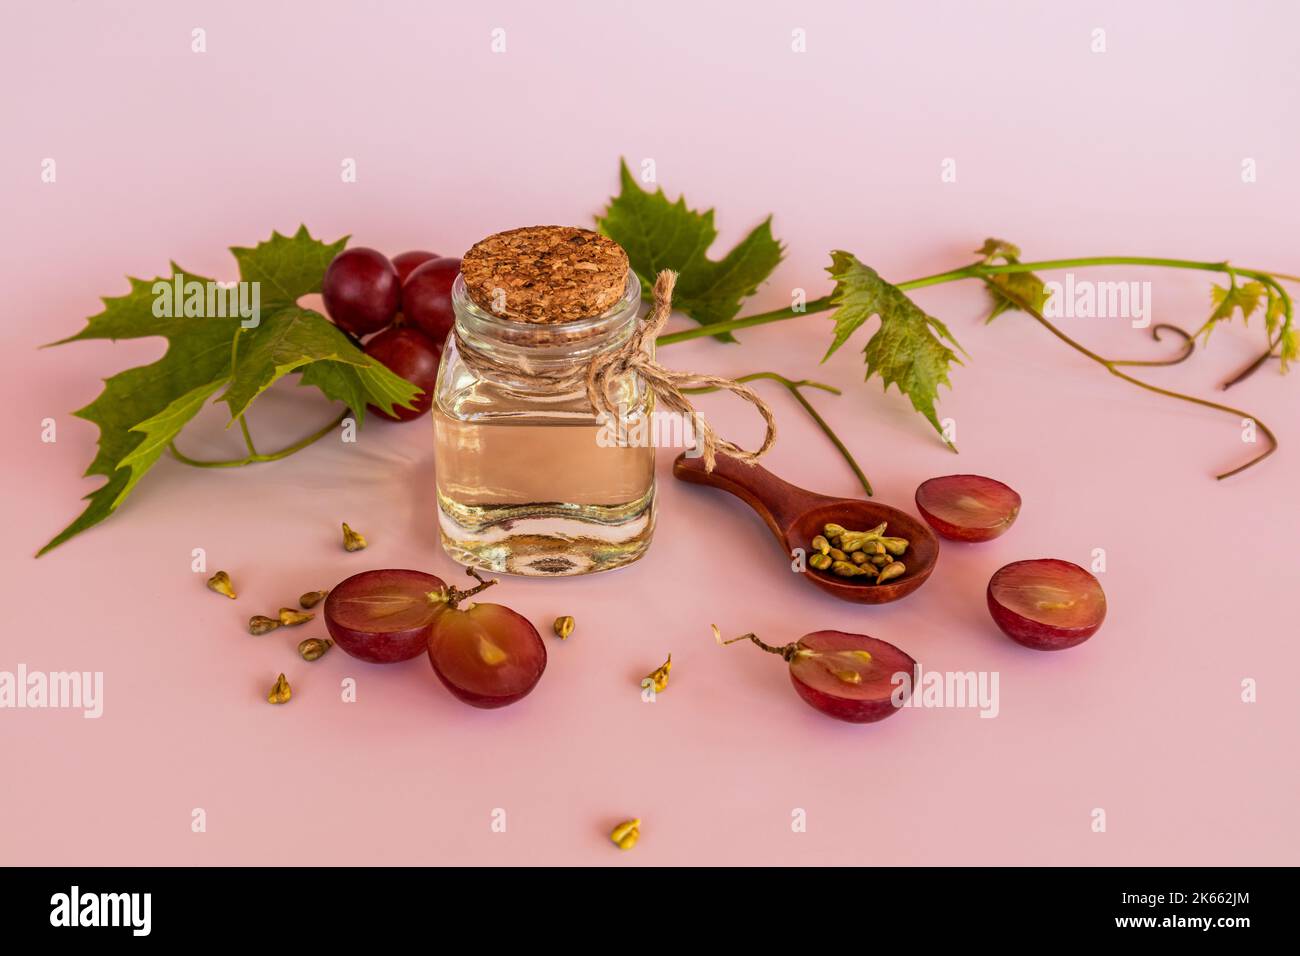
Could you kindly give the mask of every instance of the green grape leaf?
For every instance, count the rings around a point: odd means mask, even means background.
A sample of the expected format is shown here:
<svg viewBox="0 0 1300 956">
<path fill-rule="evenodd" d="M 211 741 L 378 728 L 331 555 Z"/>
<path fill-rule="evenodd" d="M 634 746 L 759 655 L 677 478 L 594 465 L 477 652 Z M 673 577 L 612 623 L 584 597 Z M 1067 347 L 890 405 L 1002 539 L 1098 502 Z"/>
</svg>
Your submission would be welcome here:
<svg viewBox="0 0 1300 956">
<path fill-rule="evenodd" d="M 846 251 L 831 252 L 832 263 L 828 270 L 836 284 L 832 296 L 834 331 L 832 343 L 823 360 L 830 357 L 854 332 L 873 316 L 879 317 L 880 324 L 865 346 L 866 379 L 879 374 L 886 391 L 891 384 L 896 385 L 943 438 L 943 431 L 934 408 L 940 384 L 950 386 L 948 371 L 952 363 L 962 364 L 955 352 L 944 344 L 945 340 L 957 349 L 961 348 L 943 323 L 923 311 L 900 290 L 881 278 L 877 272 Z"/>
<path fill-rule="evenodd" d="M 153 465 L 186 424 L 196 416 L 205 402 L 228 380 L 224 376 L 211 382 L 201 385 L 179 397 L 157 414 L 134 426 L 129 430 L 144 434 L 144 439 L 118 463 L 118 470 L 129 469 L 131 475 L 126 485 L 112 502 L 114 509 L 126 497 L 146 471 Z"/>
<path fill-rule="evenodd" d="M 1003 312 L 1020 309 L 1017 299 L 1029 303 L 1039 312 L 1043 311 L 1050 295 L 1042 279 L 1031 271 L 987 276 L 985 280 L 992 302 L 986 322 L 991 322 Z M 1004 240 L 993 238 L 987 238 L 981 248 L 975 251 L 986 265 L 1000 260 L 1006 264 L 1019 264 L 1021 253 L 1019 247 Z M 1017 298 L 1002 294 L 1003 289 Z"/>
<path fill-rule="evenodd" d="M 133 428 L 162 414 L 200 383 L 219 382 L 229 373 L 231 342 L 241 323 L 238 318 L 198 318 L 155 314 L 155 284 L 172 282 L 169 277 L 152 280 L 128 278 L 130 288 L 125 296 L 103 298 L 104 310 L 89 319 L 84 330 L 58 343 L 96 339 L 116 340 L 160 335 L 168 340 L 168 349 L 162 358 L 151 364 L 125 370 L 105 380 L 104 390 L 93 402 L 73 414 L 99 426 L 97 452 L 84 475 L 106 477 L 110 481 L 85 497 L 90 503 L 82 514 L 39 551 L 41 555 L 109 516 L 157 458 L 139 455 L 123 468 L 122 464 L 149 436 Z M 187 272 L 186 277 L 206 282 Z"/>
<path fill-rule="evenodd" d="M 1020 248 L 1012 242 L 989 236 L 975 253 L 981 256 L 984 261 L 988 262 L 998 258 L 1019 260 L 1021 253 Z"/>
<path fill-rule="evenodd" d="M 1234 278 L 1227 287 L 1212 284 L 1211 295 L 1214 308 L 1210 316 L 1198 332 L 1203 337 L 1203 341 L 1207 341 L 1214 327 L 1221 321 L 1231 321 L 1235 313 L 1239 312 L 1244 323 L 1248 324 L 1250 316 L 1258 309 L 1266 291 L 1266 287 L 1261 282 L 1251 281 L 1238 285 Z M 1266 325 L 1273 310 L 1271 301 L 1265 317 Z"/>
<path fill-rule="evenodd" d="M 729 321 L 737 315 L 743 302 L 769 277 L 783 257 L 783 246 L 772 236 L 770 215 L 720 260 L 708 259 L 707 252 L 717 238 L 713 209 L 701 212 L 688 208 L 683 197 L 672 203 L 660 188 L 653 193 L 641 189 L 624 160 L 620 164 L 621 195 L 612 198 L 603 216 L 597 218 L 598 229 L 626 249 L 632 266 L 647 292 L 661 269 L 670 269 L 678 273 L 674 294 L 674 306 L 704 326 Z M 729 333 L 717 338 L 733 341 Z"/>
<path fill-rule="evenodd" d="M 122 469 L 111 476 L 108 482 L 83 497 L 89 504 L 77 518 L 48 542 L 37 552 L 36 557 L 40 557 L 84 531 L 108 518 L 114 511 L 121 497 L 121 493 L 132 477 L 132 469 Z"/>
<path fill-rule="evenodd" d="M 413 408 L 417 398 L 424 394 L 423 389 L 392 372 L 380 362 L 371 358 L 358 350 L 357 355 L 365 361 L 348 362 L 359 378 L 369 403 L 392 415 L 395 406 L 399 405 L 406 408 Z"/>
<path fill-rule="evenodd" d="M 332 243 L 325 243 L 311 237 L 304 225 L 290 238 L 273 231 L 271 238 L 253 247 L 232 247 L 230 251 L 238 263 L 241 281 L 260 283 L 260 308 L 268 316 L 282 306 L 295 304 L 302 295 L 320 292 L 324 273 L 330 262 L 346 245 L 349 237 L 345 236 Z"/>
<path fill-rule="evenodd" d="M 353 412 L 359 425 L 363 421 L 367 405 L 367 393 L 355 367 L 339 361 L 325 360 L 314 362 L 302 369 L 299 385 L 318 388 L 327 398 L 344 404 Z"/>
<path fill-rule="evenodd" d="M 1270 286 L 1267 290 L 1267 303 L 1265 309 L 1266 337 L 1270 343 L 1276 343 L 1279 347 L 1280 368 L 1283 373 L 1289 371 L 1290 363 L 1296 359 L 1300 350 L 1300 341 L 1291 320 L 1287 314 L 1287 301 Z"/>
<path fill-rule="evenodd" d="M 1298 336 L 1294 327 L 1288 325 L 1282 329 L 1280 340 L 1280 355 L 1282 371 L 1287 371 L 1290 364 L 1300 356 L 1300 336 Z"/>
<path fill-rule="evenodd" d="M 356 348 L 343 333 L 321 313 L 295 306 L 286 306 L 263 321 L 258 329 L 244 332 L 250 344 L 240 343 L 229 385 L 221 397 L 230 407 L 232 424 L 243 415 L 252 401 L 281 377 L 299 368 L 319 362 L 343 363 L 355 368 L 358 384 L 366 400 L 391 413 L 394 402 L 410 408 L 421 390 L 393 373 L 376 360 Z M 329 398 L 346 394 L 349 404 L 360 399 L 357 390 L 350 388 L 338 392 L 338 377 L 325 373 L 314 377 L 311 383 L 319 387 L 323 383 L 336 392 Z"/>
<path fill-rule="evenodd" d="M 316 362 L 304 367 L 300 385 L 318 387 L 328 398 L 346 404 L 353 412 L 359 425 L 363 420 L 367 405 L 379 407 L 392 414 L 394 404 L 412 408 L 412 403 L 423 391 L 391 372 L 381 364 L 373 361 L 365 364 L 356 364 L 351 360 L 337 361 L 325 360 Z"/>
<path fill-rule="evenodd" d="M 303 369 L 303 383 L 319 388 L 327 397 L 347 403 L 360 420 L 368 403 L 390 411 L 395 403 L 410 407 L 420 390 L 368 356 L 320 314 L 297 307 L 297 298 L 319 290 L 326 266 L 346 243 L 346 237 L 329 244 L 315 239 L 302 227 L 291 238 L 276 233 L 256 246 L 232 248 L 243 281 L 257 283 L 260 317 L 269 317 L 254 327 L 242 329 L 240 317 L 184 315 L 187 306 L 172 301 L 173 308 L 159 308 L 177 275 L 205 285 L 209 281 L 172 263 L 173 276 L 151 280 L 129 278 L 127 294 L 103 299 L 104 310 L 88 319 L 83 331 L 53 344 L 92 340 L 114 340 L 158 336 L 168 340 L 164 357 L 150 364 L 125 370 L 107 379 L 101 395 L 74 414 L 99 426 L 97 453 L 84 474 L 109 479 L 83 499 L 89 501 L 82 514 L 40 550 L 41 555 L 107 518 L 119 507 L 186 424 L 222 389 L 235 421 L 273 381 L 294 369 Z"/>
<path fill-rule="evenodd" d="M 1267 338 L 1271 341 L 1277 332 L 1279 327 L 1285 319 L 1285 306 L 1281 297 L 1270 287 L 1267 291 L 1267 304 L 1265 310 L 1265 321 Z"/>
</svg>

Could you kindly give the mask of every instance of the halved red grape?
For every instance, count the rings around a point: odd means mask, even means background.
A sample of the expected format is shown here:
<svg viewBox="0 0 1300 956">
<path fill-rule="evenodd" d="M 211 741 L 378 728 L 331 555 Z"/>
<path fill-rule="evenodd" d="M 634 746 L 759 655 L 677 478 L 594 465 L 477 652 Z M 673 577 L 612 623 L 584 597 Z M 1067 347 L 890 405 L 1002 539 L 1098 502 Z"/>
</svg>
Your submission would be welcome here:
<svg viewBox="0 0 1300 956">
<path fill-rule="evenodd" d="M 797 649 L 789 662 L 790 678 L 800 697 L 819 711 L 841 720 L 862 723 L 878 721 L 896 713 L 895 692 L 899 691 L 898 703 L 909 693 L 916 679 L 916 661 L 896 646 L 869 636 L 830 630 L 805 634 L 797 643 Z M 908 674 L 906 682 L 894 678 L 901 674 Z"/>
<path fill-rule="evenodd" d="M 499 604 L 475 604 L 463 609 L 449 607 L 437 618 L 428 642 L 428 654 L 432 668 L 444 684 L 457 698 L 476 707 L 495 708 L 514 703 L 528 694 L 540 680 L 547 662 L 546 647 L 535 627 L 526 618 Z"/>
<path fill-rule="evenodd" d="M 391 415 L 375 406 L 369 406 L 373 412 L 392 421 L 409 421 L 422 416 L 429 410 L 433 401 L 442 348 L 440 343 L 436 342 L 415 328 L 401 326 L 384 330 L 366 342 L 364 351 L 380 361 L 390 370 L 423 390 L 415 400 L 413 409 L 394 405 Z"/>
<path fill-rule="evenodd" d="M 995 622 L 1012 639 L 1028 647 L 1043 650 L 1065 649 L 1083 642 L 1097 632 L 1106 616 L 1106 597 L 1096 577 L 1078 565 L 1058 559 L 1035 559 L 1014 562 L 998 570 L 990 580 L 987 591 L 988 607 Z"/>
<path fill-rule="evenodd" d="M 369 662 L 386 663 L 411 659 L 425 651 L 434 620 L 447 609 L 445 582 L 439 577 L 415 570 L 386 569 L 362 572 L 348 578 L 331 590 L 325 600 L 323 611 L 327 629 L 338 646 L 350 655 Z"/>
<path fill-rule="evenodd" d="M 420 250 L 412 250 L 398 255 L 391 260 L 399 278 L 399 282 L 403 283 L 414 269 L 425 262 L 439 257 L 436 253 Z"/>
<path fill-rule="evenodd" d="M 915 498 L 918 509 L 927 522 L 940 534 L 949 539 L 970 542 L 988 541 L 1000 536 L 1014 523 L 1021 506 L 1020 495 L 1003 482 L 977 475 L 952 475 L 928 479 L 917 488 Z"/>
<path fill-rule="evenodd" d="M 722 644 L 748 639 L 764 650 L 779 655 L 788 662 L 791 680 L 797 693 L 806 703 L 825 714 L 847 722 L 864 723 L 878 721 L 892 715 L 913 691 L 917 677 L 917 663 L 911 656 L 890 643 L 869 636 L 833 630 L 813 631 L 791 644 L 773 647 L 750 634 L 723 642 L 715 627 L 715 635 Z"/>
<path fill-rule="evenodd" d="M 340 252 L 327 267 L 322 284 L 322 294 L 326 311 L 335 324 L 354 335 L 361 336 L 380 330 L 392 322 L 398 310 L 401 296 L 401 286 L 394 265 L 384 256 L 372 248 L 358 247 Z"/>
<path fill-rule="evenodd" d="M 452 285 L 460 270 L 461 262 L 459 258 L 444 257 L 430 260 L 420 265 L 410 273 L 402 286 L 402 309 L 405 319 L 442 345 L 455 322 L 451 296 Z"/>
</svg>

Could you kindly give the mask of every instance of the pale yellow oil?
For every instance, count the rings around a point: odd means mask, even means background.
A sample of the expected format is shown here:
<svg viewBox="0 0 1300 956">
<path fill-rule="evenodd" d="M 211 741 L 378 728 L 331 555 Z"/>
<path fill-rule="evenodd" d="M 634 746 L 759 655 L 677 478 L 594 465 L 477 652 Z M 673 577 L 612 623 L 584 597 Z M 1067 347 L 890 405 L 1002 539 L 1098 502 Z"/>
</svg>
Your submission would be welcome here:
<svg viewBox="0 0 1300 956">
<path fill-rule="evenodd" d="M 654 525 L 654 447 L 602 447 L 600 426 L 592 421 L 501 419 L 478 422 L 453 419 L 434 406 L 437 487 L 442 543 L 451 556 L 464 564 L 501 573 L 547 576 L 582 574 L 619 567 L 639 558 L 649 545 Z"/>
</svg>

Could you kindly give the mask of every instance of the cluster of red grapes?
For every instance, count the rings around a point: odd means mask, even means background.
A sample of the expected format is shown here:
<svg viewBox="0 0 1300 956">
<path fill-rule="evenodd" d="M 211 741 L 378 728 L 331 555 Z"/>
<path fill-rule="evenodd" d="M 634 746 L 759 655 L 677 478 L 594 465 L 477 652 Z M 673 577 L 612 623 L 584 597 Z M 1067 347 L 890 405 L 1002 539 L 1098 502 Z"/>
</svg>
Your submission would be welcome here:
<svg viewBox="0 0 1300 956">
<path fill-rule="evenodd" d="M 451 295 L 452 284 L 460 269 L 461 260 L 420 250 L 403 253 L 391 260 L 373 248 L 355 247 L 337 254 L 325 272 L 322 288 L 325 309 L 334 324 L 357 339 L 372 336 L 363 343 L 363 350 L 396 374 L 423 389 L 413 409 L 395 407 L 392 415 L 372 406 L 370 410 L 393 421 L 408 421 L 420 417 L 431 408 L 442 349 L 454 322 Z"/>
</svg>

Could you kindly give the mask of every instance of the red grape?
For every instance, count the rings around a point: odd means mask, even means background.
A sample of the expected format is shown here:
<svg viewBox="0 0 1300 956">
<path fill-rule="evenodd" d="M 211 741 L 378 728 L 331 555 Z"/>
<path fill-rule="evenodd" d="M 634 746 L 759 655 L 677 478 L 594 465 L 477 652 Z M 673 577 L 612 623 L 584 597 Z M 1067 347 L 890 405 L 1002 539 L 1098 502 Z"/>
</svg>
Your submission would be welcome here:
<svg viewBox="0 0 1300 956">
<path fill-rule="evenodd" d="M 988 584 L 987 601 L 992 618 L 1008 636 L 1025 646 L 1041 650 L 1059 650 L 1074 646 L 1088 639 L 1099 629 L 1106 615 L 1106 598 L 1099 582 L 1091 573 L 1075 564 L 1057 559 L 1036 559 L 1011 563 L 995 573 Z"/>
<path fill-rule="evenodd" d="M 416 267 L 429 260 L 439 258 L 438 254 L 422 250 L 414 250 L 400 254 L 392 259 L 392 263 L 398 275 L 399 283 L 404 283 L 409 275 Z"/>
<path fill-rule="evenodd" d="M 331 262 L 325 273 L 322 285 L 322 294 L 327 313 L 337 326 L 358 337 L 377 331 L 390 324 L 398 311 L 401 295 L 401 285 L 393 265 L 385 256 L 373 249 L 357 247 L 340 252 Z"/>
<path fill-rule="evenodd" d="M 929 479 L 918 487 L 915 496 L 917 507 L 927 522 L 940 534 L 949 539 L 970 542 L 988 541 L 1000 536 L 1014 523 L 1021 506 L 1020 495 L 1002 482 L 976 475 L 952 475 Z"/>
<path fill-rule="evenodd" d="M 366 342 L 364 351 L 395 373 L 424 390 L 414 401 L 414 409 L 394 405 L 392 415 L 371 404 L 372 411 L 392 421 L 409 421 L 424 415 L 432 405 L 442 349 L 440 344 L 416 329 L 405 326 L 386 329 Z"/>
<path fill-rule="evenodd" d="M 324 618 L 331 637 L 348 654 L 369 662 L 386 663 L 412 659 L 425 650 L 435 620 L 447 607 L 445 581 L 433 575 L 413 570 L 391 569 L 366 571 L 349 577 L 330 591 L 324 602 Z"/>
<path fill-rule="evenodd" d="M 459 258 L 444 257 L 430 260 L 420 265 L 411 272 L 402 286 L 402 310 L 408 322 L 412 323 L 440 344 L 444 342 L 454 323 L 454 315 L 451 296 L 452 285 L 460 270 L 461 262 Z"/>
<path fill-rule="evenodd" d="M 324 602 L 324 615 L 330 635 L 345 652 L 363 660 L 380 663 L 408 660 L 426 651 L 434 672 L 457 698 L 476 707 L 497 708 L 517 701 L 534 689 L 548 662 L 545 647 L 535 627 L 525 618 L 504 606 L 493 604 L 469 604 L 462 610 L 459 604 L 497 582 L 483 579 L 472 568 L 466 571 L 479 583 L 465 591 L 449 585 L 434 575 L 412 570 L 388 569 L 363 572 L 350 577 L 330 591 Z"/>
<path fill-rule="evenodd" d="M 476 707 L 495 708 L 514 703 L 528 694 L 540 680 L 548 661 L 545 646 L 535 627 L 526 619 L 509 608 L 496 604 L 472 604 L 463 610 L 449 606 L 436 620 L 428 644 L 428 654 L 432 668 L 447 688 L 459 699 Z"/>
<path fill-rule="evenodd" d="M 766 644 L 750 633 L 724 643 L 748 639 L 764 650 L 779 655 L 788 662 L 791 680 L 798 695 L 808 704 L 828 716 L 854 723 L 874 722 L 892 715 L 911 693 L 917 679 L 917 663 L 912 657 L 890 643 L 864 635 L 831 630 L 808 633 L 792 644 L 775 647 Z M 908 675 L 905 681 L 897 675 Z"/>
</svg>

